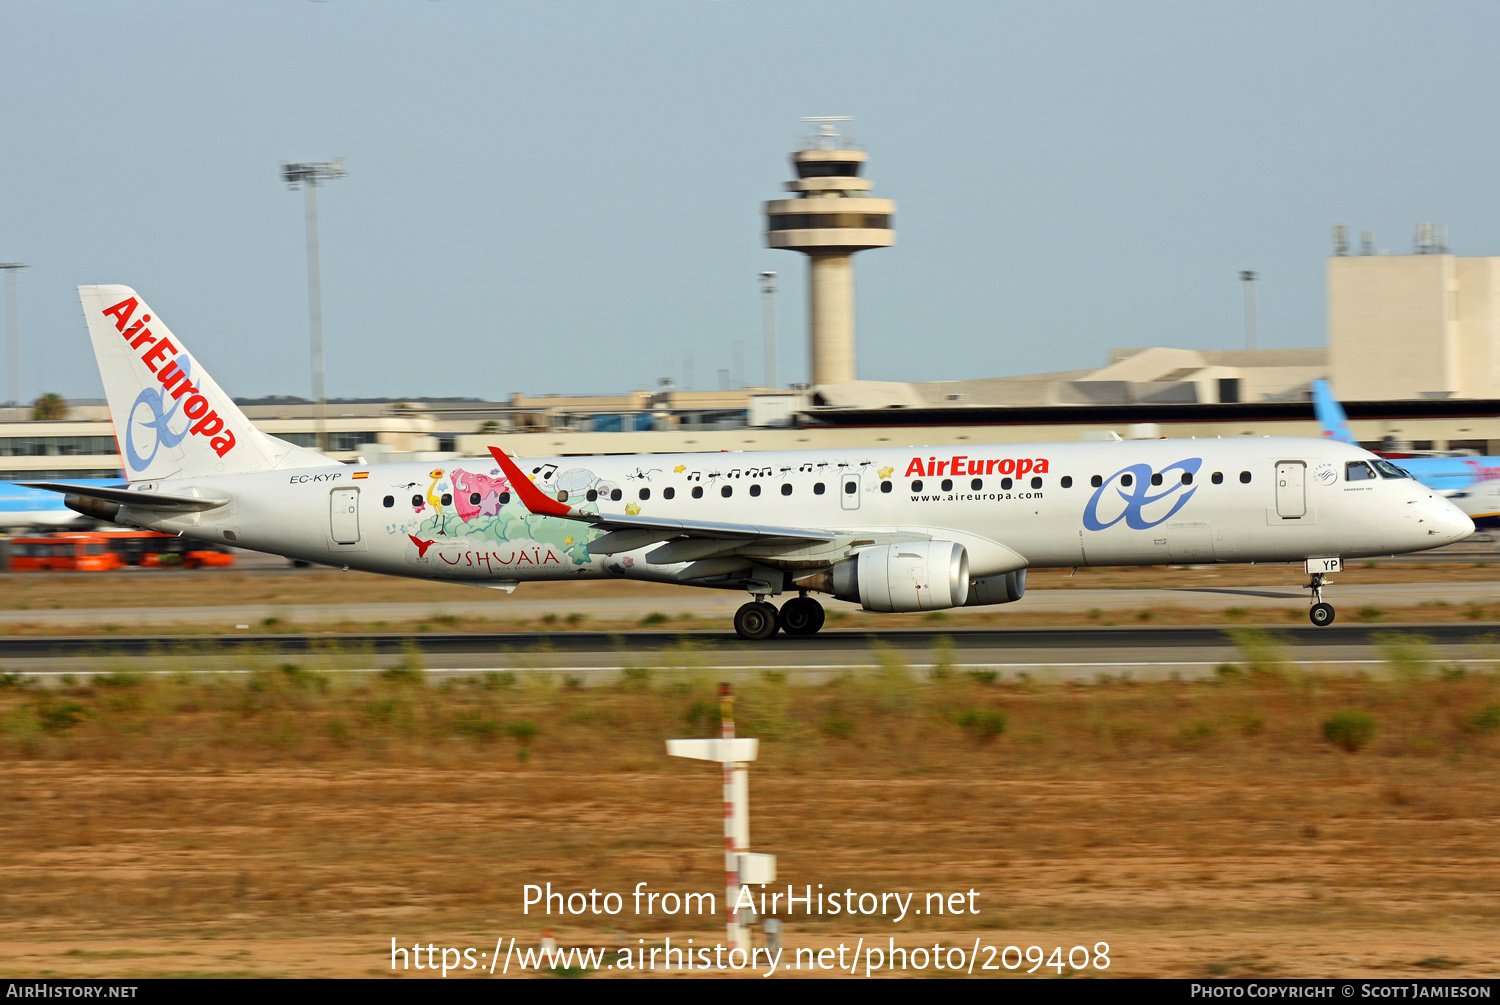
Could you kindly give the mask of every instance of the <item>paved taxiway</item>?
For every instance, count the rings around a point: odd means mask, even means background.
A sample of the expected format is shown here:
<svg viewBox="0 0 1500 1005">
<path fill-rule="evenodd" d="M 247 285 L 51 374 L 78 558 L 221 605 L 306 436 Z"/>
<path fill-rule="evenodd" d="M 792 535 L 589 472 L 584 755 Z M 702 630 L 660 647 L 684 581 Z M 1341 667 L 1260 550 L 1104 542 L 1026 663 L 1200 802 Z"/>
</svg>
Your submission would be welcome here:
<svg viewBox="0 0 1500 1005">
<path fill-rule="evenodd" d="M 245 672 L 283 659 L 336 672 L 365 672 L 399 666 L 418 646 L 424 670 L 436 674 L 468 674 L 507 670 L 571 677 L 585 683 L 615 680 L 624 669 L 638 667 L 734 674 L 775 671 L 825 677 L 878 665 L 885 650 L 919 673 L 941 666 L 957 671 L 993 672 L 1006 680 L 1023 673 L 1037 678 L 1091 680 L 1102 674 L 1147 679 L 1208 677 L 1223 663 L 1243 664 L 1247 658 L 1232 629 L 1188 626 L 882 632 L 829 631 L 811 639 L 778 638 L 753 644 L 724 632 L 415 633 L 196 637 L 14 637 L 0 639 L 0 670 L 46 676 L 101 672 Z M 1460 666 L 1488 669 L 1500 664 L 1500 624 L 1428 624 L 1275 628 L 1275 650 L 1266 657 L 1304 668 L 1336 673 L 1382 673 L 1388 646 L 1417 634 L 1427 639 L 1433 659 Z"/>
</svg>

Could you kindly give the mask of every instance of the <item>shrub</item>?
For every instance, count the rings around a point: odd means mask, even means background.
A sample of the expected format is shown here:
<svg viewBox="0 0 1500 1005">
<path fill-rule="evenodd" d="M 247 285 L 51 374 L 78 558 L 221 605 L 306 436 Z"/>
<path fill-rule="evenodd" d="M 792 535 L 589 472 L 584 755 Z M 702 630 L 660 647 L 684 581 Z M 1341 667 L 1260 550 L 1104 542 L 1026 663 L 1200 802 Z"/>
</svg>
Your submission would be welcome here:
<svg viewBox="0 0 1500 1005">
<path fill-rule="evenodd" d="M 1470 720 L 1470 727 L 1473 732 L 1489 735 L 1500 732 L 1500 705 L 1491 704 L 1483 709 Z"/>
<path fill-rule="evenodd" d="M 1350 709 L 1336 712 L 1323 722 L 1322 729 L 1325 739 L 1337 746 L 1352 753 L 1367 745 L 1374 735 L 1375 725 L 1373 718 L 1362 710 Z"/>
<path fill-rule="evenodd" d="M 512 738 L 523 747 L 529 744 L 539 733 L 539 728 L 532 722 L 528 720 L 520 720 L 506 725 L 505 730 L 506 734 Z"/>
<path fill-rule="evenodd" d="M 653 612 L 640 619 L 639 624 L 643 626 L 653 626 L 665 623 L 669 620 L 667 615 L 660 612 Z"/>
<path fill-rule="evenodd" d="M 987 740 L 1004 733 L 1008 724 L 1008 717 L 1002 709 L 967 709 L 955 717 L 956 723 L 966 731 L 977 738 Z"/>
</svg>

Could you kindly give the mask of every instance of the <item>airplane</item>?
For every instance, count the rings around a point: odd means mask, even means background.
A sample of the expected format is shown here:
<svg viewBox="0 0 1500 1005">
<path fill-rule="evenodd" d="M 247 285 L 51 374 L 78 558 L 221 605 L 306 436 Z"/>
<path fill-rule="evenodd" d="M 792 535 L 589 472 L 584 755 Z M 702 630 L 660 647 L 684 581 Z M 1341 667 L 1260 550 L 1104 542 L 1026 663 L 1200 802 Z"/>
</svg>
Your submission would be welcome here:
<svg viewBox="0 0 1500 1005">
<path fill-rule="evenodd" d="M 134 289 L 113 285 L 78 288 L 130 483 L 124 489 L 29 483 L 64 495 L 67 506 L 104 520 L 349 569 L 513 590 L 525 580 L 640 579 L 747 592 L 733 625 L 743 639 L 813 635 L 823 626 L 824 608 L 811 594 L 829 594 L 877 612 L 911 612 L 1015 602 L 1024 596 L 1029 568 L 1300 561 L 1310 576 L 1312 623 L 1330 625 L 1336 614 L 1321 590 L 1344 559 L 1423 550 L 1458 541 L 1474 532 L 1470 518 L 1397 467 L 1362 449 L 1328 440 L 1256 438 L 973 445 L 956 448 L 839 448 L 770 452 L 538 458 L 519 460 L 492 446 L 491 458 L 350 466 L 258 431 Z"/>
<path fill-rule="evenodd" d="M 1417 480 L 1447 498 L 1474 521 L 1477 528 L 1500 527 L 1500 456 L 1452 456 L 1401 457 L 1396 462 Z M 1324 437 L 1339 442 L 1358 446 L 1350 431 L 1345 413 L 1326 381 L 1318 380 L 1311 384 L 1315 411 Z"/>
<path fill-rule="evenodd" d="M 54 492 L 26 487 L 16 481 L 0 480 L 0 528 L 11 530 L 74 529 L 95 524 L 95 519 L 65 507 L 63 498 Z M 88 487 L 111 486 L 124 486 L 123 476 L 111 479 L 81 479 L 58 483 Z"/>
</svg>

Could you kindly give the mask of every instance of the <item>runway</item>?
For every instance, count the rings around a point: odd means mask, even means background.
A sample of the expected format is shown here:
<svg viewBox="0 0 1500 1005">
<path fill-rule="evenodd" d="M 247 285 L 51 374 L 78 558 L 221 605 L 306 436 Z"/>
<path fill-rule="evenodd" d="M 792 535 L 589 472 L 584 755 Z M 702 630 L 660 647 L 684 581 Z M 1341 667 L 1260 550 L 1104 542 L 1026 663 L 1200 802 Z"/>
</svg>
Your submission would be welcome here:
<svg viewBox="0 0 1500 1005">
<path fill-rule="evenodd" d="M 615 681 L 626 669 L 735 675 L 776 671 L 823 677 L 897 663 L 923 675 L 942 669 L 1016 679 L 1094 680 L 1101 676 L 1152 679 L 1213 677 L 1224 663 L 1243 666 L 1251 660 L 1336 673 L 1383 673 L 1393 647 L 1408 646 L 1414 635 L 1426 640 L 1412 658 L 1477 669 L 1500 666 L 1500 625 L 1443 623 L 1422 625 L 1336 625 L 1321 629 L 1306 625 L 1259 632 L 1199 626 L 866 632 L 828 631 L 806 640 L 779 636 L 765 642 L 746 642 L 727 632 L 378 633 L 331 636 L 302 634 L 182 638 L 170 636 L 86 637 L 14 637 L 0 639 L 0 670 L 51 678 L 66 674 L 179 672 L 248 673 L 285 663 L 337 673 L 367 673 L 403 665 L 438 677 L 512 671 L 588 684 Z"/>
<path fill-rule="evenodd" d="M 0 611 L 0 625 L 110 625 L 127 631 L 153 625 L 257 626 L 271 618 L 285 624 L 408 622 L 453 617 L 473 617 L 497 620 L 532 620 L 576 614 L 594 618 L 638 619 L 648 615 L 691 616 L 728 625 L 736 609 L 748 598 L 734 591 L 701 590 L 681 593 L 666 601 L 656 595 L 556 599 L 492 598 L 437 602 L 318 604 L 249 604 L 202 606 L 74 608 Z M 1193 609 L 1258 608 L 1306 609 L 1308 592 L 1291 583 L 1273 586 L 1214 586 L 1138 589 L 1031 589 L 1020 602 L 997 608 L 961 608 L 948 613 L 958 619 L 970 613 L 1046 611 L 1135 610 L 1174 607 Z M 1500 602 L 1500 581 L 1391 584 L 1361 584 L 1352 580 L 1330 582 L 1324 597 L 1345 612 L 1364 607 L 1403 607 L 1439 602 L 1457 605 Z M 858 611 L 858 605 L 820 597 L 829 610 Z"/>
</svg>

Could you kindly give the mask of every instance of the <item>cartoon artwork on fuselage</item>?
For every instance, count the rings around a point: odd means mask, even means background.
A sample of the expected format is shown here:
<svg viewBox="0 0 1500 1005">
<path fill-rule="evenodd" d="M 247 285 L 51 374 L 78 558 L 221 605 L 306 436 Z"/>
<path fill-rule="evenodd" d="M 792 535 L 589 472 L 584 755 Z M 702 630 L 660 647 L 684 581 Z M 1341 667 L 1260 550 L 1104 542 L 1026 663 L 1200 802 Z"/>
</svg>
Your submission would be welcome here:
<svg viewBox="0 0 1500 1005">
<path fill-rule="evenodd" d="M 603 533 L 589 526 L 547 518 L 530 513 L 510 489 L 509 481 L 496 466 L 480 471 L 459 468 L 430 470 L 423 482 L 393 486 L 399 491 L 411 493 L 411 517 L 385 525 L 388 534 L 407 538 L 406 562 L 452 575 L 468 573 L 477 578 L 506 578 L 529 568 L 577 569 L 593 562 L 586 545 Z M 545 493 L 556 498 L 565 492 L 585 510 L 597 510 L 589 496 L 609 498 L 618 486 L 583 468 L 558 469 L 550 465 L 532 478 Z"/>
</svg>

